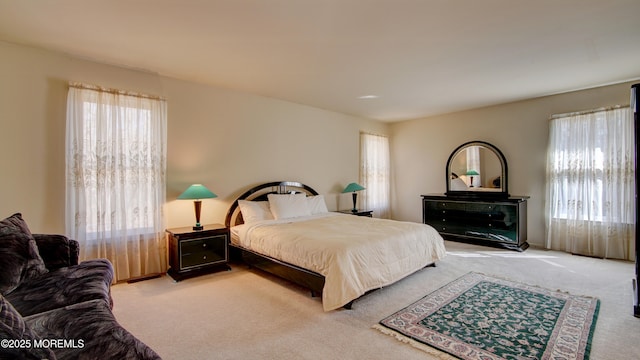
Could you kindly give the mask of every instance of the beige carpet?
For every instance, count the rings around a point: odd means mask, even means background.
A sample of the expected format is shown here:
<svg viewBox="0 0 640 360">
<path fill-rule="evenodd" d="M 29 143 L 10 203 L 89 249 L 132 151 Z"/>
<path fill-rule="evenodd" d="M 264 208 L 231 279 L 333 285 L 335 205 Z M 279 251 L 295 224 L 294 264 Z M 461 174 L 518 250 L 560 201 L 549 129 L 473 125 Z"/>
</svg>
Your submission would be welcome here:
<svg viewBox="0 0 640 360">
<path fill-rule="evenodd" d="M 113 285 L 114 313 L 121 324 L 166 359 L 429 359 L 434 357 L 371 328 L 381 319 L 468 272 L 473 271 L 576 294 L 598 297 L 601 301 L 591 354 L 591 359 L 638 359 L 640 355 L 640 319 L 632 316 L 632 291 L 631 280 L 634 274 L 634 264 L 629 262 L 588 258 L 559 252 L 531 249 L 522 253 L 447 241 L 448 256 L 434 268 L 426 268 L 393 285 L 369 294 L 355 302 L 353 310 L 323 312 L 319 298 L 311 298 L 308 291 L 240 264 L 232 264 L 232 271 L 219 272 L 175 283 L 167 276 L 132 284 Z"/>
</svg>

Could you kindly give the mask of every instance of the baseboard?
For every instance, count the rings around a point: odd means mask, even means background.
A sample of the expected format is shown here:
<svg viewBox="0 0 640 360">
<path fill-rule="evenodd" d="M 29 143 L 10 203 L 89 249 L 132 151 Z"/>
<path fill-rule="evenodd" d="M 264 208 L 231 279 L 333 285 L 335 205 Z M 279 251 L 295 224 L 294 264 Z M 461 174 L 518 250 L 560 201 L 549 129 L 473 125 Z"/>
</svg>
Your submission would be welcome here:
<svg viewBox="0 0 640 360">
<path fill-rule="evenodd" d="M 131 278 L 127 280 L 127 283 L 134 283 L 146 280 L 157 278 L 161 276 L 163 274 L 159 273 L 155 273 L 153 274 L 149 274 L 137 277 Z"/>
</svg>

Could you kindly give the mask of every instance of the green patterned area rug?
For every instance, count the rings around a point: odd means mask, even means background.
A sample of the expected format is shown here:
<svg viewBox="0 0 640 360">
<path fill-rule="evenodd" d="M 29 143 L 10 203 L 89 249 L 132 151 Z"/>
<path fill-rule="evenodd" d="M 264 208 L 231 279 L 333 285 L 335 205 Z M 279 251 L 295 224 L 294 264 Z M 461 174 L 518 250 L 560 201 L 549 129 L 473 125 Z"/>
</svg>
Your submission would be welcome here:
<svg viewBox="0 0 640 360">
<path fill-rule="evenodd" d="M 375 328 L 400 340 L 432 353 L 435 348 L 462 359 L 588 359 L 591 342 L 599 308 L 599 300 L 591 297 L 577 296 L 496 278 L 472 272 L 467 274 L 381 321 Z"/>
</svg>

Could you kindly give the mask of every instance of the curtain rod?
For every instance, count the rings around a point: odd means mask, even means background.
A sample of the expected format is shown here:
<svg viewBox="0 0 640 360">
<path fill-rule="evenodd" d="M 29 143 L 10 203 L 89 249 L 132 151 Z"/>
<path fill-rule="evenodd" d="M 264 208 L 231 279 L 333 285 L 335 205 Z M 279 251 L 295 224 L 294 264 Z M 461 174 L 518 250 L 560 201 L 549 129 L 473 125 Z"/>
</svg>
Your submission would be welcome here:
<svg viewBox="0 0 640 360">
<path fill-rule="evenodd" d="M 548 120 L 553 120 L 566 117 L 573 116 L 585 115 L 600 112 L 618 109 L 623 108 L 628 108 L 631 106 L 629 105 L 616 105 L 614 106 L 606 107 L 595 109 L 582 111 L 551 115 L 550 119 Z"/>
<path fill-rule="evenodd" d="M 374 135 L 372 136 L 387 137 L 388 139 L 389 135 L 382 134 L 378 134 L 366 131 L 362 131 L 361 129 L 360 134 Z"/>
<path fill-rule="evenodd" d="M 146 94 L 123 90 L 102 87 L 102 86 L 88 84 L 77 82 L 69 82 L 69 87 L 72 88 L 84 89 L 120 95 L 125 95 L 135 97 L 155 100 L 166 101 L 164 97 L 154 95 L 150 95 Z"/>
</svg>

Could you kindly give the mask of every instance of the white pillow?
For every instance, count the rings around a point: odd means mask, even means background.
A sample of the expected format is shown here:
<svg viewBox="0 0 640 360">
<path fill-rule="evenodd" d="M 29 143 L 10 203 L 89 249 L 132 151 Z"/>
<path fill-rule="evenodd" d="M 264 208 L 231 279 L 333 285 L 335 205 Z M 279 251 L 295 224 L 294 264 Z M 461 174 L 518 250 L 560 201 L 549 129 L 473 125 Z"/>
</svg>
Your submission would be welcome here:
<svg viewBox="0 0 640 360">
<path fill-rule="evenodd" d="M 269 205 L 273 215 L 276 220 L 311 215 L 306 196 L 306 194 L 301 193 L 299 194 L 268 194 Z"/>
<path fill-rule="evenodd" d="M 245 223 L 249 223 L 264 220 L 273 220 L 274 217 L 270 210 L 269 206 L 269 202 L 265 201 L 256 201 L 238 200 L 238 204 L 244 221 Z"/>
<path fill-rule="evenodd" d="M 309 210 L 311 214 L 312 215 L 324 213 L 327 213 L 328 211 L 325 200 L 323 195 L 316 195 L 318 196 L 313 196 L 307 197 L 307 199 Z"/>
</svg>

